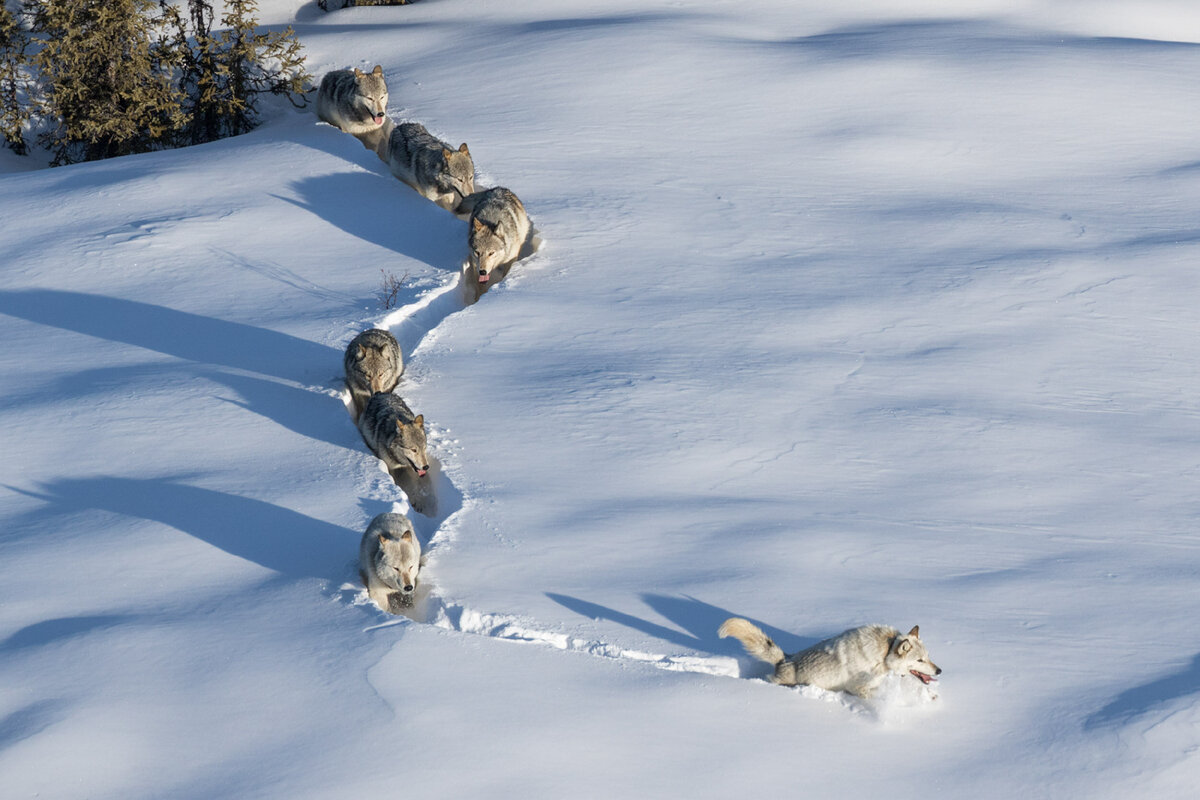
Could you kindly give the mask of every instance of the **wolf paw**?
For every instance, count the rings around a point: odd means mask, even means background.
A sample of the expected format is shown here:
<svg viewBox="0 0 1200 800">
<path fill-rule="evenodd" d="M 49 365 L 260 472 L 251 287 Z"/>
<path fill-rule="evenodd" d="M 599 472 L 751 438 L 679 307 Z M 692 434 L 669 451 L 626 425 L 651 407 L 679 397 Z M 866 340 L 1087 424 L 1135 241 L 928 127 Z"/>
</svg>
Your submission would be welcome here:
<svg viewBox="0 0 1200 800">
<path fill-rule="evenodd" d="M 401 614 L 412 608 L 413 602 L 412 595 L 405 595 L 398 592 L 388 594 L 388 606 L 387 611 L 392 614 Z"/>
</svg>

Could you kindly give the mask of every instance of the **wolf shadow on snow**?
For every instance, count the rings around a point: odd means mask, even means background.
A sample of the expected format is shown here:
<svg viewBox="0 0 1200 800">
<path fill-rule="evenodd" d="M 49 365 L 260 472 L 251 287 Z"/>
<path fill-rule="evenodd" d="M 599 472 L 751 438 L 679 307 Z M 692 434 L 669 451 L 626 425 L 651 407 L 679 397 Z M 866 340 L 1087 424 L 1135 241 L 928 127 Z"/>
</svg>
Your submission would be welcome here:
<svg viewBox="0 0 1200 800">
<path fill-rule="evenodd" d="M 60 479 L 41 484 L 40 491 L 21 492 L 49 503 L 55 513 L 69 513 L 92 509 L 153 521 L 195 537 L 228 554 L 244 559 L 288 578 L 317 578 L 334 581 L 346 578 L 344 566 L 356 560 L 360 533 L 264 501 L 186 484 L 183 476 L 176 478 L 139 479 L 119 477 Z"/>
<path fill-rule="evenodd" d="M 546 592 L 548 598 L 570 610 L 591 619 L 612 621 L 670 643 L 677 646 L 708 654 L 737 656 L 744 676 L 763 673 L 762 665 L 748 658 L 736 641 L 719 639 L 717 628 L 727 619 L 734 616 L 744 616 L 710 604 L 689 596 L 677 596 L 649 593 L 640 594 L 642 601 L 654 611 L 684 630 L 680 631 L 642 618 L 574 597 Z M 757 625 L 788 653 L 796 652 L 817 643 L 820 639 L 800 637 L 750 618 Z"/>
<path fill-rule="evenodd" d="M 313 383 L 314 374 L 327 375 L 331 367 L 340 363 L 342 353 L 327 346 L 272 330 L 127 299 L 77 292 L 46 289 L 0 290 L 0 312 L 18 318 L 115 342 L 127 344 L 198 363 L 219 365 L 303 383 Z"/>
</svg>

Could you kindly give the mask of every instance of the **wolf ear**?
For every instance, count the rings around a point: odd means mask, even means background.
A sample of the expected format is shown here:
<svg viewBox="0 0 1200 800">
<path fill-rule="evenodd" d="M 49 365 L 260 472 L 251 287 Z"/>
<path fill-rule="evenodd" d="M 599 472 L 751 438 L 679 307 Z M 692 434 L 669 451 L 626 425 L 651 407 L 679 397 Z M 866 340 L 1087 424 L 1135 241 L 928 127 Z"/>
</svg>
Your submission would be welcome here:
<svg viewBox="0 0 1200 800">
<path fill-rule="evenodd" d="M 477 231 L 483 231 L 486 227 L 477 217 L 472 219 L 473 228 Z"/>
<path fill-rule="evenodd" d="M 442 153 L 444 159 L 449 159 L 453 152 L 448 149 L 443 148 Z"/>
<path fill-rule="evenodd" d="M 358 345 L 357 348 L 357 357 L 356 355 L 357 360 L 362 360 L 365 356 L 365 350 L 362 345 Z"/>
<path fill-rule="evenodd" d="M 912 643 L 905 639 L 900 642 L 897 647 L 897 654 L 902 656 L 908 653 L 912 648 Z"/>
<path fill-rule="evenodd" d="M 401 419 L 397 418 L 396 421 L 396 426 L 397 430 L 401 430 L 404 426 L 405 424 Z"/>
<path fill-rule="evenodd" d="M 378 533 L 378 540 L 380 545 L 383 546 L 387 540 L 386 534 L 382 533 Z"/>
<path fill-rule="evenodd" d="M 914 626 L 907 635 L 910 636 L 919 638 L 919 626 L 915 625 Z"/>
<path fill-rule="evenodd" d="M 461 143 L 458 151 L 465 154 L 470 155 L 469 152 L 468 147 L 466 143 Z"/>
<path fill-rule="evenodd" d="M 413 536 L 411 531 L 405 531 L 400 538 L 401 541 L 412 542 Z"/>
<path fill-rule="evenodd" d="M 360 78 L 364 76 L 364 74 L 359 68 L 355 67 L 353 71 L 356 78 Z"/>
<path fill-rule="evenodd" d="M 419 427 L 424 427 L 424 422 L 423 415 L 418 415 L 414 420 L 413 424 Z"/>
<path fill-rule="evenodd" d="M 374 68 L 372 72 L 373 75 L 382 75 L 383 71 L 382 66 L 377 64 Z"/>
</svg>

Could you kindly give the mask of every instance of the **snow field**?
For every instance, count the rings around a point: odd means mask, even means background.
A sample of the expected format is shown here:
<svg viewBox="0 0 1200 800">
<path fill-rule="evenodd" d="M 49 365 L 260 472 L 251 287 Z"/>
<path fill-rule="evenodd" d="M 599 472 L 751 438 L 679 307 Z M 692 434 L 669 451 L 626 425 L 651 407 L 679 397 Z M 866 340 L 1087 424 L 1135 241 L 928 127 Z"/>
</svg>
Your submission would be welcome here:
<svg viewBox="0 0 1200 800">
<path fill-rule="evenodd" d="M 450 291 L 465 253 L 465 224 L 401 187 L 359 143 L 301 113 L 281 113 L 253 134 L 198 148 L 40 172 L 5 172 L 1 187 L 0 280 L 0 414 L 7 432 L 0 485 L 0 773 L 13 797 L 312 797 L 400 790 L 443 796 L 696 796 L 800 789 L 825 795 L 1187 797 L 1196 779 L 1196 440 L 1195 270 L 1197 16 L 1183 3 L 940 3 L 650 2 L 502 4 L 449 0 L 330 13 L 272 0 L 262 21 L 296 24 L 314 70 L 384 64 L 393 113 L 472 149 L 482 184 L 512 187 L 551 243 L 470 308 Z M 369 518 L 406 505 L 338 408 L 341 347 L 359 330 L 383 322 L 398 335 L 409 363 L 400 393 L 428 421 L 442 488 L 438 518 L 410 515 L 431 552 L 429 625 L 394 619 L 356 601 L 355 549 Z M 714 631 L 730 615 L 749 617 L 790 653 L 856 623 L 917 624 L 943 674 L 934 703 L 897 685 L 877 704 L 746 680 L 764 674 Z M 408 277 L 396 315 L 372 307 L 381 268 Z"/>
</svg>

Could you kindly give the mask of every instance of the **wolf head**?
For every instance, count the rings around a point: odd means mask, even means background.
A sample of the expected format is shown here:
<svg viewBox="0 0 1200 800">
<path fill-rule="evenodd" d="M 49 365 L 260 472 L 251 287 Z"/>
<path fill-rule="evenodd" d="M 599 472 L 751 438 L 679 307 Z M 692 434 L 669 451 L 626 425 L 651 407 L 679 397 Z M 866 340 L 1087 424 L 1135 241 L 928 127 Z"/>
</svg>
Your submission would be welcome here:
<svg viewBox="0 0 1200 800">
<path fill-rule="evenodd" d="M 504 237 L 494 228 L 476 218 L 472 220 L 471 230 L 469 232 L 469 264 L 476 274 L 479 283 L 487 283 L 492 270 L 500 266 L 506 261 L 507 249 Z"/>
<path fill-rule="evenodd" d="M 906 634 L 896 636 L 885 659 L 885 666 L 889 671 L 899 673 L 909 673 L 928 686 L 942 670 L 929 659 L 929 655 L 919 636 L 919 626 L 915 626 Z"/>
<path fill-rule="evenodd" d="M 411 531 L 405 531 L 397 539 L 385 533 L 378 534 L 378 548 L 374 565 L 376 574 L 383 583 L 400 593 L 409 603 L 416 588 L 421 564 L 420 544 Z"/>
<path fill-rule="evenodd" d="M 382 348 L 367 346 L 358 344 L 353 356 L 354 368 L 361 380 L 368 385 L 372 393 L 385 392 L 389 391 L 394 387 L 397 376 L 395 359 L 389 352 Z"/>
<path fill-rule="evenodd" d="M 418 476 L 425 476 L 429 468 L 426 447 L 426 434 L 424 426 L 423 415 L 419 415 L 410 423 L 406 423 L 397 417 L 395 434 L 386 446 L 395 463 L 411 467 Z"/>
<path fill-rule="evenodd" d="M 389 96 L 381 65 L 376 65 L 371 73 L 365 73 L 357 68 L 354 69 L 357 90 L 354 101 L 364 117 L 369 117 L 375 125 L 382 125 L 386 118 L 387 105 Z"/>
<path fill-rule="evenodd" d="M 444 162 L 444 167 L 436 177 L 437 187 L 441 193 L 446 194 L 453 192 L 458 193 L 460 203 L 462 198 L 474 192 L 474 169 L 473 162 L 466 143 L 462 143 L 457 151 L 443 148 L 442 155 Z"/>
</svg>

